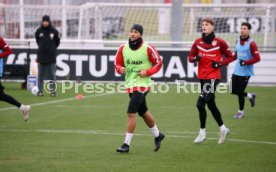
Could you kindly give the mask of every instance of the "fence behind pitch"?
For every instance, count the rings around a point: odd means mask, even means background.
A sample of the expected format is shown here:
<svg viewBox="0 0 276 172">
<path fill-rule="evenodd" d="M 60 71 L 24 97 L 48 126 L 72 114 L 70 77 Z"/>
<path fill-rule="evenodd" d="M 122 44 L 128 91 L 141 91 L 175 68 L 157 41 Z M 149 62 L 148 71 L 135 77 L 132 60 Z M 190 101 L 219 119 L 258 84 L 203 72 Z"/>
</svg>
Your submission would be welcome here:
<svg viewBox="0 0 276 172">
<path fill-rule="evenodd" d="M 259 46 L 266 49 L 275 48 L 276 42 L 276 31 L 275 27 L 276 19 L 276 4 L 232 4 L 210 5 L 195 4 L 191 5 L 182 5 L 181 18 L 178 23 L 172 23 L 172 6 L 169 4 L 146 4 L 98 3 L 87 3 L 80 6 L 58 6 L 12 5 L 6 5 L 2 4 L 0 7 L 0 22 L 1 34 L 4 38 L 13 39 L 22 39 L 33 38 L 35 30 L 39 27 L 42 15 L 47 14 L 51 16 L 52 22 L 62 34 L 62 39 L 99 40 L 124 40 L 128 38 L 129 28 L 134 23 L 141 23 L 144 27 L 144 38 L 149 41 L 166 42 L 176 41 L 171 38 L 174 32 L 171 28 L 176 24 L 183 30 L 179 36 L 181 41 L 177 43 L 183 46 L 191 43 L 200 35 L 201 31 L 200 20 L 205 16 L 215 17 L 216 23 L 215 32 L 221 37 L 227 40 L 229 44 L 233 47 L 238 36 L 239 29 L 242 22 L 247 21 L 252 24 L 252 35 Z"/>
</svg>

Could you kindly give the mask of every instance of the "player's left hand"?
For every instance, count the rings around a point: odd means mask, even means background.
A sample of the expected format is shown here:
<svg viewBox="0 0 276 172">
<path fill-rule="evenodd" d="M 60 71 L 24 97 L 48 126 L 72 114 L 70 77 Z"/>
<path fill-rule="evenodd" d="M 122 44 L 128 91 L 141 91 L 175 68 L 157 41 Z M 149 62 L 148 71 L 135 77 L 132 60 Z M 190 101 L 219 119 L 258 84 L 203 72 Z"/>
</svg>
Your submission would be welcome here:
<svg viewBox="0 0 276 172">
<path fill-rule="evenodd" d="M 246 64 L 244 60 L 240 60 L 240 62 L 239 62 L 241 66 L 245 66 Z"/>
<path fill-rule="evenodd" d="M 193 62 L 198 62 L 201 58 L 201 56 L 196 56 L 193 58 Z"/>
<path fill-rule="evenodd" d="M 214 61 L 212 61 L 212 67 L 214 68 L 218 68 L 222 66 L 221 63 Z"/>
<path fill-rule="evenodd" d="M 146 77 L 146 71 L 144 70 L 140 70 L 139 72 L 138 70 L 138 75 L 141 77 Z"/>
</svg>

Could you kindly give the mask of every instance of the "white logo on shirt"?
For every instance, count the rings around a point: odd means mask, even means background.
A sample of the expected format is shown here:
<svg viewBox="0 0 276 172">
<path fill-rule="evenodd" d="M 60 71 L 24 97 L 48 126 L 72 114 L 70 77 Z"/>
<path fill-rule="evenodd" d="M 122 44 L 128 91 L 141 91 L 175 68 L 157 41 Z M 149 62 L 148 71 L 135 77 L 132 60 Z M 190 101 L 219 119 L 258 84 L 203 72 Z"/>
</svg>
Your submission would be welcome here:
<svg viewBox="0 0 276 172">
<path fill-rule="evenodd" d="M 215 46 L 217 45 L 217 41 L 215 39 L 213 42 L 212 40 L 212 45 Z"/>
<path fill-rule="evenodd" d="M 54 34 L 52 33 L 50 33 L 50 35 L 51 41 L 54 37 Z"/>
</svg>

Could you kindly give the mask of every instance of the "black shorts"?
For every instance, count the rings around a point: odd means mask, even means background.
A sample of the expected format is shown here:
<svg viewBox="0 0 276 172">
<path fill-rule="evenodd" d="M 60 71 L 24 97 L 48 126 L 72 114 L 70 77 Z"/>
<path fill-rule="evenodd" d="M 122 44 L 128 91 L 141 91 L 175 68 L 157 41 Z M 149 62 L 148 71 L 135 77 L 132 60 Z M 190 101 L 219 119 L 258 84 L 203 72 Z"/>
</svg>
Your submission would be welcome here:
<svg viewBox="0 0 276 172">
<path fill-rule="evenodd" d="M 246 89 L 248 82 L 250 78 L 250 76 L 240 76 L 232 74 L 234 75 L 232 75 L 231 88 L 232 92 L 230 93 L 235 94 L 243 94 L 245 89 Z"/>
<path fill-rule="evenodd" d="M 144 93 L 136 91 L 132 92 L 134 93 L 129 93 L 130 100 L 128 108 L 127 113 L 137 113 L 137 111 L 140 116 L 143 116 L 148 110 L 146 103 L 146 96 L 148 93 L 149 92 L 144 92 Z"/>
<path fill-rule="evenodd" d="M 220 80 L 216 79 L 200 79 L 201 88 L 201 92 L 200 97 L 202 97 L 206 102 L 210 100 L 210 99 L 214 99 L 215 97 L 215 93 L 217 85 L 220 83 Z"/>
</svg>

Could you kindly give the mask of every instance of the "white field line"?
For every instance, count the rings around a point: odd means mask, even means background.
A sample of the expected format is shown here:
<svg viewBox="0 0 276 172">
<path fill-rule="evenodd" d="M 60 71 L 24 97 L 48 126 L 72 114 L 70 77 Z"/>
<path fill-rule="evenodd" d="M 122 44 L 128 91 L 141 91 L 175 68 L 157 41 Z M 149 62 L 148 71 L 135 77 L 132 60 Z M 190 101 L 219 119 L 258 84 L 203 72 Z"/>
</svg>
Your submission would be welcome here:
<svg viewBox="0 0 276 172">
<path fill-rule="evenodd" d="M 125 133 L 118 133 L 105 131 L 87 130 L 16 130 L 12 130 L 0 129 L 1 132 L 29 132 L 48 133 L 57 133 L 76 134 L 83 134 L 102 135 L 125 135 Z M 68 98 L 64 99 L 61 99 L 52 101 L 48 101 L 39 103 L 31 104 L 31 106 L 40 106 L 45 105 L 58 103 L 62 102 L 78 100 L 79 99 L 73 98 Z M 245 142 L 249 143 L 266 144 L 276 145 L 276 142 L 264 141 L 254 141 L 250 140 L 234 139 L 227 139 L 227 140 L 235 142 Z M 166 135 L 166 137 L 177 138 L 194 138 L 194 136 L 173 135 Z M 107 95 L 114 94 L 115 93 L 102 93 L 104 94 L 100 94 L 85 96 L 84 99 L 85 99 L 93 97 L 99 97 Z M 190 134 L 199 133 L 197 132 L 181 132 L 173 131 L 169 131 L 166 133 L 177 134 Z M 0 108 L 0 111 L 4 111 L 16 109 L 18 108 L 14 107 L 8 107 L 6 108 Z M 138 133 L 134 135 L 143 136 L 150 136 L 152 135 L 146 134 L 140 134 Z M 208 137 L 207 139 L 213 140 L 217 140 L 219 138 L 212 138 Z M 210 133 L 219 133 L 217 132 L 207 132 Z"/>
<path fill-rule="evenodd" d="M 114 132 L 105 131 L 93 130 L 51 130 L 45 129 L 37 130 L 11 129 L 0 129 L 0 132 L 12 132 L 31 133 L 45 133 L 64 134 L 79 134 L 98 135 L 107 135 L 124 136 L 125 134 L 126 133 Z M 251 140 L 235 139 L 227 138 L 227 141 L 238 142 L 250 143 L 261 144 L 276 145 L 276 142 L 266 141 L 257 141 Z M 194 136 L 180 135 L 167 134 L 166 137 L 171 138 L 194 138 Z M 149 134 L 135 133 L 136 136 L 152 136 L 153 135 Z M 217 140 L 218 138 L 207 137 L 207 140 Z"/>
<path fill-rule="evenodd" d="M 168 131 L 165 133 L 178 134 L 197 134 L 200 132 L 190 131 Z M 219 131 L 215 132 L 212 132 L 206 131 L 206 133 L 211 134 L 209 133 L 214 134 L 219 134 Z M 232 130 L 231 133 L 232 134 L 233 134 Z"/>
<path fill-rule="evenodd" d="M 37 106 L 41 106 L 51 104 L 55 104 L 57 103 L 70 101 L 79 100 L 74 97 L 72 98 L 68 98 L 56 100 L 51 101 L 47 101 L 38 103 L 31 104 L 31 107 Z M 107 95 L 113 94 L 115 93 L 101 93 L 103 94 L 99 94 L 84 96 L 84 100 L 85 99 L 93 97 L 99 97 Z M 0 112 L 3 111 L 11 110 L 15 109 L 19 109 L 18 108 L 13 106 L 14 107 L 0 108 Z"/>
</svg>

